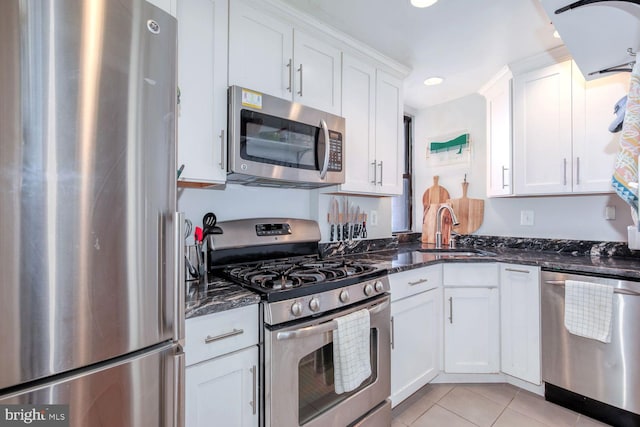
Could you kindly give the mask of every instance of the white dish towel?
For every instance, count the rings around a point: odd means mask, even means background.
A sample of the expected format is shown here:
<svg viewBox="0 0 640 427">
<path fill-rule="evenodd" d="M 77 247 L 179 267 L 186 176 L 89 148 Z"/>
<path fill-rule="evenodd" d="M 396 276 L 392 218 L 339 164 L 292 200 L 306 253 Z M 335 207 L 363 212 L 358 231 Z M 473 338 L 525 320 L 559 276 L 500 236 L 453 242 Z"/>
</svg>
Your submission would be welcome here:
<svg viewBox="0 0 640 427">
<path fill-rule="evenodd" d="M 354 390 L 371 375 L 370 348 L 370 315 L 367 308 L 335 319 L 338 327 L 333 332 L 333 356 L 335 393 L 339 394 Z"/>
<path fill-rule="evenodd" d="M 565 282 L 565 327 L 572 334 L 596 340 L 606 343 L 611 342 L 611 336 L 613 296 L 613 286 L 586 282 L 567 280 Z"/>
</svg>

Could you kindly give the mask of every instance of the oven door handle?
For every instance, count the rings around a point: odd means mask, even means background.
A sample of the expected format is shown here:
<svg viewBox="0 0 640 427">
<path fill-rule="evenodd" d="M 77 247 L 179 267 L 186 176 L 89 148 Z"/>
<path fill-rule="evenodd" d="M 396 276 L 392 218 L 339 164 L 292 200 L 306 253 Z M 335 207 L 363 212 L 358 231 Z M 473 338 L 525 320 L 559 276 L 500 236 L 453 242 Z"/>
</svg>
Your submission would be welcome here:
<svg viewBox="0 0 640 427">
<path fill-rule="evenodd" d="M 337 329 L 337 320 L 332 320 L 318 325 L 310 326 L 290 331 L 278 332 L 276 335 L 276 339 L 280 341 L 283 340 L 303 338 L 314 335 L 325 333 Z M 387 300 L 369 309 L 370 316 L 376 314 L 384 310 L 389 305 L 389 301 Z"/>
</svg>

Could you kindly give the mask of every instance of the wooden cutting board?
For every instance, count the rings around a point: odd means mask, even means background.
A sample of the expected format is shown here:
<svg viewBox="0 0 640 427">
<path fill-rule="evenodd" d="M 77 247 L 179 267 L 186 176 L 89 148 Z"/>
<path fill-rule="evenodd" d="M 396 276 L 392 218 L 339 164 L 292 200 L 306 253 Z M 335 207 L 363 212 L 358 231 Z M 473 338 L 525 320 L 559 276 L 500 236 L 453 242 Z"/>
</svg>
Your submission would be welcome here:
<svg viewBox="0 0 640 427">
<path fill-rule="evenodd" d="M 427 189 L 423 195 L 423 211 L 422 242 L 435 244 L 436 222 L 437 220 L 436 215 L 438 208 L 450 198 L 449 192 L 443 187 L 439 186 L 439 176 L 433 176 L 433 185 Z M 442 227 L 443 245 L 448 245 L 452 222 L 450 216 L 446 212 L 443 216 Z"/>
<path fill-rule="evenodd" d="M 461 198 L 455 199 L 450 199 L 446 202 L 450 203 L 456 215 L 459 222 L 458 226 L 454 227 L 455 231 L 461 234 L 470 234 L 479 229 L 483 221 L 484 211 L 484 200 L 478 199 L 471 199 L 467 197 L 469 183 L 465 181 L 462 184 L 462 190 L 463 194 Z"/>
</svg>

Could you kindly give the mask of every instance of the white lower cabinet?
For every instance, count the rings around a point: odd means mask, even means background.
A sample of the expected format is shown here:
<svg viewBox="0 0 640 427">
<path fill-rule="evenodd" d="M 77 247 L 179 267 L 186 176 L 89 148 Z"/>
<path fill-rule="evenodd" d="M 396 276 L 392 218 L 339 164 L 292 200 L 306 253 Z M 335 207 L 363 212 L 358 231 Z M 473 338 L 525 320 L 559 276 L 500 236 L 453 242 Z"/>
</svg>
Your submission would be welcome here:
<svg viewBox="0 0 640 427">
<path fill-rule="evenodd" d="M 500 316 L 498 270 L 496 264 L 453 264 L 444 264 L 443 282 L 445 286 L 444 291 L 444 371 L 448 373 L 497 373 L 499 369 L 499 322 Z"/>
<path fill-rule="evenodd" d="M 441 264 L 390 275 L 391 293 L 391 400 L 394 407 L 436 377 L 441 369 L 441 348 L 442 274 Z"/>
<path fill-rule="evenodd" d="M 185 403 L 186 427 L 223 426 L 257 427 L 259 423 L 259 405 L 258 384 L 260 372 L 259 365 L 258 334 L 258 305 L 253 305 L 186 320 L 186 337 L 185 352 L 186 356 Z"/>
<path fill-rule="evenodd" d="M 500 279 L 501 283 L 500 298 L 501 322 L 501 369 L 504 373 L 531 383 L 540 385 L 541 381 L 540 352 L 540 269 L 537 267 L 506 264 L 500 264 Z"/>
<path fill-rule="evenodd" d="M 201 427 L 214 425 L 246 427 L 258 425 L 258 347 L 254 346 L 228 355 L 218 357 L 186 368 L 186 427 Z"/>
</svg>

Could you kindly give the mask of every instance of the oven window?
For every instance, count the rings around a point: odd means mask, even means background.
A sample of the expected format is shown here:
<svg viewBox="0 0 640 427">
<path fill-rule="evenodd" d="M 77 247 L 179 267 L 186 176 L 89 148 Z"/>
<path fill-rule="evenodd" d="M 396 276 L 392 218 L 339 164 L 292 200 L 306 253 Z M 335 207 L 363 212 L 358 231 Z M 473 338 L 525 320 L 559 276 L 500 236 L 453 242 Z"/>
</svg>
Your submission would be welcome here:
<svg viewBox="0 0 640 427">
<path fill-rule="evenodd" d="M 316 151 L 316 141 L 321 130 L 317 127 L 308 125 L 248 110 L 241 110 L 241 127 L 240 156 L 244 159 L 257 162 L 301 169 L 318 170 Z"/>
<path fill-rule="evenodd" d="M 353 395 L 374 382 L 377 377 L 377 356 L 375 350 L 378 346 L 377 329 L 372 328 L 370 343 L 371 376 L 367 379 L 356 389 L 348 393 L 336 394 L 334 387 L 333 352 L 333 343 L 328 344 L 301 359 L 298 366 L 299 390 L 299 425 L 303 425 L 319 415 Z"/>
</svg>

